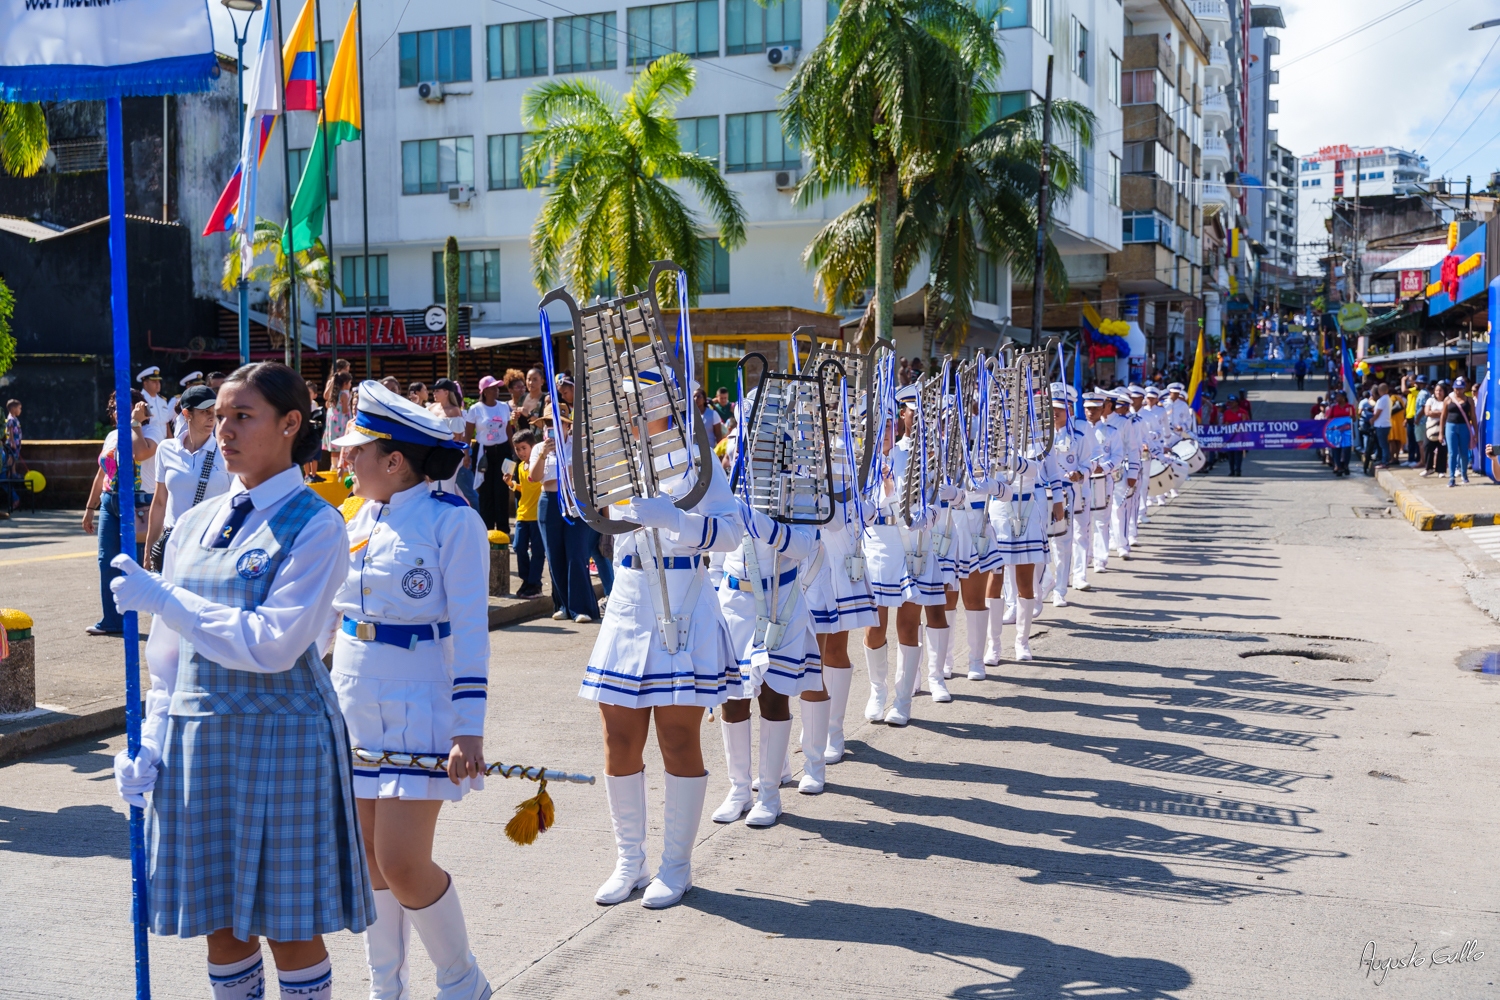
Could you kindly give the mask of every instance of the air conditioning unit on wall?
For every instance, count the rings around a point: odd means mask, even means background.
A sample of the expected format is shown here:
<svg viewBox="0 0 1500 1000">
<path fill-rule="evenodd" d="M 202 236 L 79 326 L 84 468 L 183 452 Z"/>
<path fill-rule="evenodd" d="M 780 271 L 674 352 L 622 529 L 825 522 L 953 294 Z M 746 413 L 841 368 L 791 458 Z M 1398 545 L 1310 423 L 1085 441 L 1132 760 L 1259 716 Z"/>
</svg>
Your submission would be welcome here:
<svg viewBox="0 0 1500 1000">
<path fill-rule="evenodd" d="M 766 51 L 766 58 L 769 65 L 774 69 L 791 69 L 795 64 L 800 51 L 797 47 L 789 45 L 769 47 Z"/>
<path fill-rule="evenodd" d="M 468 185 L 453 185 L 448 187 L 448 201 L 455 206 L 467 206 L 471 204 L 475 194 L 475 189 Z"/>
<path fill-rule="evenodd" d="M 442 83 L 438 81 L 425 81 L 418 84 L 417 91 L 419 98 L 428 103 L 442 103 L 445 97 Z"/>
<path fill-rule="evenodd" d="M 774 172 L 774 180 L 775 186 L 778 191 L 789 192 L 795 190 L 799 181 L 798 172 L 795 170 L 782 170 Z"/>
</svg>

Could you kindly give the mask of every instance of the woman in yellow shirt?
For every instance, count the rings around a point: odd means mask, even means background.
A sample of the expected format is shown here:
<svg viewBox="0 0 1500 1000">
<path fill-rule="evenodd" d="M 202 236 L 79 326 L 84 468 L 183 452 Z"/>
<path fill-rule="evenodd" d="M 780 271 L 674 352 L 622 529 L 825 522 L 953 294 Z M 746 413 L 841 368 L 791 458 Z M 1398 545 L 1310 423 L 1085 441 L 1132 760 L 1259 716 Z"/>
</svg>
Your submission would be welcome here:
<svg viewBox="0 0 1500 1000">
<path fill-rule="evenodd" d="M 527 598 L 541 596 L 541 578 L 545 563 L 542 535 L 538 521 L 538 507 L 542 486 L 540 482 L 533 482 L 529 475 L 529 459 L 536 440 L 536 433 L 529 429 L 516 432 L 511 439 L 517 463 L 512 470 L 504 473 L 504 480 L 518 495 L 515 519 L 515 535 L 512 542 L 517 561 L 517 569 L 522 581 L 516 597 Z"/>
</svg>

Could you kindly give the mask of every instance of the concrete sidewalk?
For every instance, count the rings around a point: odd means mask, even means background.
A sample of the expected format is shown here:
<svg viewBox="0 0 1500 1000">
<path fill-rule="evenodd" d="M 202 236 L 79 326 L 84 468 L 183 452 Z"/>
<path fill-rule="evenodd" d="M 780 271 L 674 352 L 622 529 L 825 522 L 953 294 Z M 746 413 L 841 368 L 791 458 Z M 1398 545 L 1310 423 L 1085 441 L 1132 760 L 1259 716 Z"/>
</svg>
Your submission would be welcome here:
<svg viewBox="0 0 1500 1000">
<path fill-rule="evenodd" d="M 1500 524 L 1500 489 L 1487 477 L 1471 469 L 1470 484 L 1461 482 L 1449 489 L 1445 475 L 1423 477 L 1420 469 L 1403 467 L 1377 470 L 1375 480 L 1390 495 L 1405 518 L 1421 531 L 1439 531 Z"/>
<path fill-rule="evenodd" d="M 0 524 L 0 604 L 25 610 L 35 621 L 38 714 L 21 717 L 0 717 L 0 762 L 81 737 L 123 729 L 125 714 L 121 637 L 87 635 L 84 630 L 98 620 L 101 612 L 96 538 L 82 533 L 80 511 L 17 512 Z M 543 596 L 534 599 L 490 598 L 490 628 L 496 629 L 553 613 L 549 580 L 544 572 Z M 140 631 L 143 638 L 149 631 L 150 616 L 142 615 Z M 512 553 L 512 587 L 520 584 Z M 142 690 L 149 686 L 149 677 L 142 663 Z"/>
</svg>

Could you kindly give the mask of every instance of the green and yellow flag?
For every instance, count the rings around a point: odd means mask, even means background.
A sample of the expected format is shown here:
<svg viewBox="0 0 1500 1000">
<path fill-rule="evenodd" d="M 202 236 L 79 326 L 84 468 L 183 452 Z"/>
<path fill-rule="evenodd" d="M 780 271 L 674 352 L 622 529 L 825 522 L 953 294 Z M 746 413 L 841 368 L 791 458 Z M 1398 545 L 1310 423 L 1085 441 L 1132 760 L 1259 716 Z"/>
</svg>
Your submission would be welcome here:
<svg viewBox="0 0 1500 1000">
<path fill-rule="evenodd" d="M 309 250 L 321 235 L 328 201 L 327 168 L 328 149 L 344 142 L 360 139 L 362 134 L 357 29 L 358 3 L 350 14 L 328 77 L 318 129 L 292 203 L 286 232 L 293 251 Z"/>
</svg>

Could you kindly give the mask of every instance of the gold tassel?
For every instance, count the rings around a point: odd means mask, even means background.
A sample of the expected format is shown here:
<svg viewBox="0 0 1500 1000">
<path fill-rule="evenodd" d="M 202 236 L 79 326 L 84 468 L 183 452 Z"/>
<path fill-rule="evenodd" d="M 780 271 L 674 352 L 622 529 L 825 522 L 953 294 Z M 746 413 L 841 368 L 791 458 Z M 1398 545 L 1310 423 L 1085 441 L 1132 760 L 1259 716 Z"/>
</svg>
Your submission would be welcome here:
<svg viewBox="0 0 1500 1000">
<path fill-rule="evenodd" d="M 524 801 L 517 806 L 515 815 L 508 823 L 505 829 L 507 836 L 515 843 L 521 846 L 526 846 L 534 843 L 539 834 L 553 826 L 555 821 L 555 806 L 546 789 L 546 781 L 542 778 L 537 795 Z"/>
</svg>

